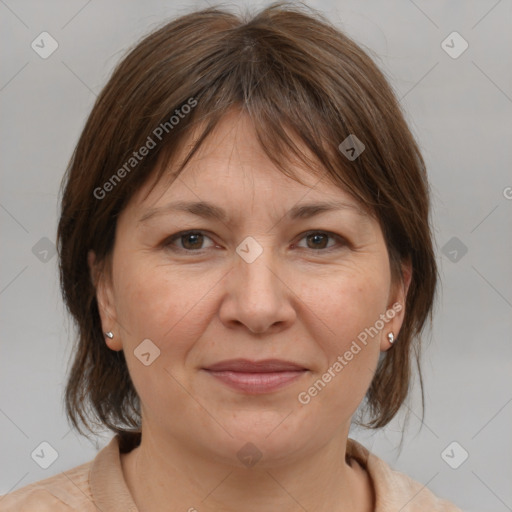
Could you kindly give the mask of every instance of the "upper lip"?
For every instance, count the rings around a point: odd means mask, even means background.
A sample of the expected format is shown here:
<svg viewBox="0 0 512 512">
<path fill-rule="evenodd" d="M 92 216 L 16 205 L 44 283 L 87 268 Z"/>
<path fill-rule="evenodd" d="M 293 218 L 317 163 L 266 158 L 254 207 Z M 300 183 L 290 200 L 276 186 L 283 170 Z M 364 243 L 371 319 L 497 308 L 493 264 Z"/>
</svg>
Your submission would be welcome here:
<svg viewBox="0 0 512 512">
<path fill-rule="evenodd" d="M 289 361 L 274 359 L 269 359 L 257 361 L 253 361 L 245 359 L 232 359 L 216 363 L 205 368 L 206 370 L 217 371 L 227 371 L 251 373 L 266 373 L 288 371 L 295 371 L 306 370 L 306 368 L 298 364 Z"/>
</svg>

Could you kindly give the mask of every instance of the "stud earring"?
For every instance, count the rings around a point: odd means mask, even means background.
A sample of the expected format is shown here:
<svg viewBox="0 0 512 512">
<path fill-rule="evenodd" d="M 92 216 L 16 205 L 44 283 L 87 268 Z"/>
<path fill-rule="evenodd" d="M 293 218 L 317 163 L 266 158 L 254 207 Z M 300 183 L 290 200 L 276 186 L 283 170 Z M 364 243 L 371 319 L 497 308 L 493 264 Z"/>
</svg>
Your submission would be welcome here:
<svg viewBox="0 0 512 512">
<path fill-rule="evenodd" d="M 114 334 L 110 331 L 104 333 L 106 337 L 110 338 L 108 339 L 112 339 L 114 338 Z"/>
<path fill-rule="evenodd" d="M 390 344 L 393 344 L 394 342 L 394 336 L 392 332 L 388 333 L 387 337 Z"/>
</svg>

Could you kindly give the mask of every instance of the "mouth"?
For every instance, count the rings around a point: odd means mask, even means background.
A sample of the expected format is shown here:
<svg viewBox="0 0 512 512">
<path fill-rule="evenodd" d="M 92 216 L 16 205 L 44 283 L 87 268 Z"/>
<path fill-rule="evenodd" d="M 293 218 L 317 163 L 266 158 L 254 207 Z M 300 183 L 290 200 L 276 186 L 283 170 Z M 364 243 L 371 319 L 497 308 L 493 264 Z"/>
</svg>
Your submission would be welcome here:
<svg viewBox="0 0 512 512">
<path fill-rule="evenodd" d="M 256 394 L 269 393 L 280 389 L 290 384 L 306 374 L 309 370 L 301 365 L 291 362 L 282 360 L 272 359 L 260 361 L 252 361 L 244 359 L 232 359 L 234 360 L 223 361 L 202 369 L 210 375 L 225 385 L 240 392 L 248 394 Z"/>
</svg>

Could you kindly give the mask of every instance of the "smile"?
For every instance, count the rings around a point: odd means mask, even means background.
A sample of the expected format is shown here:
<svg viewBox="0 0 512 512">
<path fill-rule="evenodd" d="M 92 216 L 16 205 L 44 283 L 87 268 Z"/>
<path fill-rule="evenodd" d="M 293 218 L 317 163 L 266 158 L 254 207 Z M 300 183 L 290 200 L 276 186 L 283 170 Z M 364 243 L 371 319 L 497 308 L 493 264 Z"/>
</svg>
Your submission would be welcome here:
<svg viewBox="0 0 512 512">
<path fill-rule="evenodd" d="M 239 391 L 251 394 L 255 394 L 268 393 L 282 388 L 299 378 L 307 372 L 307 370 L 272 372 L 252 373 L 228 371 L 219 371 L 205 370 L 211 375 L 226 385 Z"/>
<path fill-rule="evenodd" d="M 269 393 L 280 389 L 295 381 L 308 372 L 308 369 L 299 364 L 287 361 L 272 359 L 260 361 L 252 361 L 244 359 L 234 359 L 214 364 L 208 367 L 203 369 L 210 375 L 225 385 L 240 392 L 251 394 L 256 394 Z"/>
</svg>

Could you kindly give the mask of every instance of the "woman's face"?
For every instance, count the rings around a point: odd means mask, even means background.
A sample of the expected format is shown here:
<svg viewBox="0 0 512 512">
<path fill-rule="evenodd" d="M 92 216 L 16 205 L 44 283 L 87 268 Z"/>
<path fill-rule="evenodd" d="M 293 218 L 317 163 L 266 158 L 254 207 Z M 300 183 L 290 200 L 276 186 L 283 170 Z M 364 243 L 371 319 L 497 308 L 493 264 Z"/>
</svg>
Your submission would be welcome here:
<svg viewBox="0 0 512 512">
<path fill-rule="evenodd" d="M 118 219 L 111 278 L 103 277 L 97 291 L 103 328 L 115 332 L 114 340 L 106 340 L 110 348 L 124 351 L 129 371 L 142 404 L 143 431 L 219 461 L 233 463 L 244 454 L 264 456 L 260 463 L 294 460 L 347 436 L 350 420 L 369 387 L 381 351 L 389 349 L 388 332 L 398 333 L 403 317 L 404 289 L 392 286 L 388 254 L 378 221 L 364 214 L 352 196 L 300 167 L 294 168 L 308 187 L 281 174 L 264 154 L 246 117 L 230 112 L 170 188 L 161 181 L 146 200 L 146 188 L 139 191 Z M 252 369 L 228 362 L 234 359 L 253 361 L 281 360 L 283 365 Z M 296 209 L 324 202 L 341 204 L 333 209 Z M 223 368 L 213 371 L 213 365 L 228 361 Z M 191 203 L 209 203 L 186 210 Z M 183 208 L 171 208 L 178 201 Z"/>
</svg>

